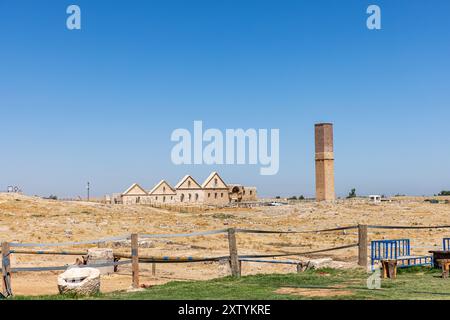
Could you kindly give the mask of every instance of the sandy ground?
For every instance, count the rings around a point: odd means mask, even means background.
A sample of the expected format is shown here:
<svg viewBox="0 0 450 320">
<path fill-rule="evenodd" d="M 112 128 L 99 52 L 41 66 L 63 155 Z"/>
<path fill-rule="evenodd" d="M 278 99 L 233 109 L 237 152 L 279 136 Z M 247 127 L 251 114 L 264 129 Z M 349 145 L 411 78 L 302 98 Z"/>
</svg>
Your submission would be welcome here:
<svg viewBox="0 0 450 320">
<path fill-rule="evenodd" d="M 361 224 L 404 225 L 450 225 L 450 204 L 432 204 L 419 197 L 413 198 L 409 197 L 395 198 L 391 203 L 371 204 L 364 200 L 348 200 L 331 203 L 302 202 L 278 207 L 261 207 L 249 209 L 222 209 L 200 213 L 179 213 L 143 206 L 106 205 L 97 203 L 56 201 L 11 194 L 0 194 L 0 240 L 19 242 L 60 242 L 88 240 L 134 233 L 148 234 L 175 233 L 186 233 L 234 227 L 254 229 L 283 230 L 307 230 Z M 273 235 L 237 234 L 239 254 L 299 252 L 357 243 L 357 230 L 327 233 L 287 235 Z M 187 238 L 153 239 L 140 242 L 140 254 L 146 255 L 179 257 L 188 256 L 205 257 L 228 254 L 227 235 L 222 234 Z M 227 275 L 227 266 L 214 262 L 202 263 L 174 264 L 157 264 L 155 277 L 151 274 L 151 264 L 141 264 L 141 283 L 153 285 L 175 280 L 194 280 L 209 279 Z M 450 237 L 450 230 L 385 230 L 371 229 L 368 239 L 411 238 L 413 254 L 425 253 L 434 247 L 440 248 L 443 236 Z M 13 274 L 13 288 L 15 294 L 57 294 L 56 279 L 59 272 L 25 272 Z M 15 255 L 11 256 L 13 267 L 37 266 L 51 266 L 71 264 L 77 259 L 73 256 Z M 131 282 L 130 266 L 120 266 L 118 273 L 102 277 L 102 292 L 129 289 Z M 295 272 L 295 265 L 280 265 L 244 262 L 242 274 Z M 345 267 L 356 266 L 357 248 L 353 248 L 312 256 L 313 258 L 330 257 Z M 127 243 L 110 243 L 116 252 L 129 253 Z M 78 246 L 58 249 L 82 251 L 94 246 Z"/>
</svg>

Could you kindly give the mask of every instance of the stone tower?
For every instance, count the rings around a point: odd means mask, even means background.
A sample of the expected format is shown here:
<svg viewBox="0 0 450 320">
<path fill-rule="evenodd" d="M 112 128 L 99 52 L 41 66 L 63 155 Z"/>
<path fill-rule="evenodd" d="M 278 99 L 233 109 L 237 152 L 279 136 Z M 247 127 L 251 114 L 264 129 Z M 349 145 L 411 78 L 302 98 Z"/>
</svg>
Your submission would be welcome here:
<svg viewBox="0 0 450 320">
<path fill-rule="evenodd" d="M 333 141 L 333 125 L 330 123 L 320 123 L 315 125 L 315 154 L 316 176 L 316 201 L 331 201 L 335 200 L 334 177 L 334 164 Z"/>
</svg>

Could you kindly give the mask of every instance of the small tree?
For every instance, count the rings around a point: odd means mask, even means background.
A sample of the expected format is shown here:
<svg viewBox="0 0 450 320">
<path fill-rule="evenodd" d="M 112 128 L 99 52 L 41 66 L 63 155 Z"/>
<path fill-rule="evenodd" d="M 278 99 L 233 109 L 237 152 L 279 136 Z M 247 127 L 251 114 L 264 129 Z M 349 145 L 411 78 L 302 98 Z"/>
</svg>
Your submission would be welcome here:
<svg viewBox="0 0 450 320">
<path fill-rule="evenodd" d="M 301 200 L 305 200 L 305 197 L 302 195 L 300 195 L 298 199 Z"/>
<path fill-rule="evenodd" d="M 356 193 L 356 189 L 354 188 L 352 189 L 351 190 L 347 198 L 355 198 L 357 196 Z"/>
</svg>

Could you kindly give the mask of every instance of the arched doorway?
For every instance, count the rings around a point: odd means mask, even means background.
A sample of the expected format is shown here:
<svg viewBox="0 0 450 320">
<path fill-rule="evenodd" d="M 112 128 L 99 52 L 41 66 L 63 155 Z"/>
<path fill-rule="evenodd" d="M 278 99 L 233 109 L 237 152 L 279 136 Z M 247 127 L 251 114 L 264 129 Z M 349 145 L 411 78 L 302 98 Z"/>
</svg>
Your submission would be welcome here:
<svg viewBox="0 0 450 320">
<path fill-rule="evenodd" d="M 233 186 L 229 195 L 230 199 L 230 201 L 235 202 L 240 202 L 242 201 L 243 193 L 243 188 L 240 186 Z"/>
</svg>

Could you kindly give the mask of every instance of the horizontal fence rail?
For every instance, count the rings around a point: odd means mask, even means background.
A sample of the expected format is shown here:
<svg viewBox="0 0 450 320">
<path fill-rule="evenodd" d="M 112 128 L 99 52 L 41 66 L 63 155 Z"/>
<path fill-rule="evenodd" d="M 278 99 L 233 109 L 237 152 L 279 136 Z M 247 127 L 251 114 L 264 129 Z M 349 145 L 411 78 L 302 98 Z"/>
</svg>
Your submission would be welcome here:
<svg viewBox="0 0 450 320">
<path fill-rule="evenodd" d="M 446 225 L 428 226 L 392 226 L 372 225 L 368 225 L 368 228 L 377 229 L 441 229 L 450 228 L 450 225 Z"/>
<path fill-rule="evenodd" d="M 10 250 L 11 255 L 12 254 L 28 254 L 33 255 L 31 254 L 44 255 L 66 255 L 79 256 L 86 255 L 89 253 L 86 251 L 53 251 L 33 250 Z"/>
<path fill-rule="evenodd" d="M 27 243 L 11 242 L 9 243 L 11 247 L 54 247 L 87 245 L 98 244 L 115 241 L 126 240 L 130 240 L 132 236 L 128 235 L 118 236 L 98 239 L 73 242 L 49 243 Z M 339 227 L 326 229 L 297 231 L 288 231 L 266 230 L 240 229 L 239 228 L 235 229 L 236 233 L 244 233 L 255 234 L 259 233 L 266 234 L 291 234 L 312 233 L 327 232 L 357 229 L 359 226 L 347 226 L 345 227 Z M 139 238 L 143 239 L 152 238 L 165 238 L 188 237 L 201 236 L 219 234 L 226 234 L 229 229 L 221 229 L 217 230 L 190 233 L 168 234 L 140 234 Z"/>
<path fill-rule="evenodd" d="M 111 237 L 100 239 L 83 241 L 75 242 L 50 243 L 23 243 L 11 242 L 10 245 L 12 247 L 47 247 L 70 246 L 87 245 L 94 244 L 100 244 L 108 242 L 124 240 L 128 240 L 131 238 L 130 235 L 124 235 L 126 236 L 121 236 Z"/>
<path fill-rule="evenodd" d="M 347 226 L 345 227 L 340 227 L 325 229 L 314 230 L 294 231 L 286 231 L 266 230 L 262 230 L 240 229 L 236 229 L 237 234 L 238 233 L 248 233 L 259 234 L 257 233 L 266 234 L 294 234 L 315 233 L 325 232 L 340 231 L 354 229 L 358 229 L 358 226 Z"/>
<path fill-rule="evenodd" d="M 79 265 L 68 265 L 60 266 L 38 267 L 28 267 L 12 268 L 12 272 L 34 272 L 51 271 L 66 270 L 69 268 L 96 268 L 122 265 L 131 264 L 132 262 L 131 260 L 127 260 L 125 261 L 121 261 L 106 263 L 95 264 Z"/>
<path fill-rule="evenodd" d="M 238 259 L 241 261 L 248 262 L 266 263 L 277 264 L 282 264 L 295 265 L 299 265 L 300 263 L 299 261 L 285 260 L 269 260 L 259 259 L 243 258 Z"/>
<path fill-rule="evenodd" d="M 144 262 L 154 263 L 156 262 L 161 263 L 194 262 L 213 261 L 217 261 L 229 259 L 229 256 L 207 257 L 171 257 L 165 256 L 161 257 L 149 256 L 139 256 L 139 262 Z M 358 245 L 357 243 L 343 246 L 328 248 L 313 251 L 303 252 L 276 253 L 271 254 L 241 255 L 240 254 L 237 259 L 245 261 L 246 259 L 257 258 L 277 257 L 298 256 L 339 250 L 357 247 Z M 122 258 L 129 258 L 131 255 L 123 254 L 114 254 L 115 257 Z"/>
<path fill-rule="evenodd" d="M 223 234 L 228 233 L 228 229 L 222 229 L 218 230 L 214 230 L 201 232 L 188 233 L 182 234 L 140 234 L 139 237 L 144 239 L 149 238 L 166 238 L 187 237 L 202 236 L 206 235 Z"/>
<path fill-rule="evenodd" d="M 10 247 L 46 247 L 69 246 L 73 246 L 94 244 L 98 244 L 115 241 L 126 240 L 130 240 L 130 235 L 110 237 L 99 239 L 74 242 L 50 243 L 23 243 L 11 242 Z M 236 233 L 263 234 L 291 234 L 314 233 L 340 231 L 349 230 L 358 228 L 357 224 L 350 226 L 346 226 L 333 228 L 313 230 L 299 230 L 287 231 L 269 230 L 247 229 L 237 228 L 235 229 Z M 214 230 L 190 233 L 168 234 L 140 234 L 139 238 L 145 239 L 150 238 L 164 238 L 187 237 L 202 236 L 206 235 L 223 234 L 227 233 L 229 229 L 220 229 L 218 230 Z M 396 226 L 374 225 L 369 225 L 366 227 L 373 229 L 433 229 L 450 228 L 450 225 L 424 226 Z"/>
<path fill-rule="evenodd" d="M 270 254 L 252 255 L 238 256 L 241 258 L 256 258 L 277 257 L 298 256 L 313 254 L 325 252 L 333 251 L 351 248 L 360 246 L 358 245 L 360 244 L 357 243 L 341 246 L 317 250 L 304 252 L 298 252 L 280 253 Z"/>
<path fill-rule="evenodd" d="M 211 262 L 225 260 L 229 260 L 230 256 L 219 256 L 217 257 L 146 257 L 139 257 L 139 262 L 142 263 L 184 263 L 205 262 Z"/>
</svg>

